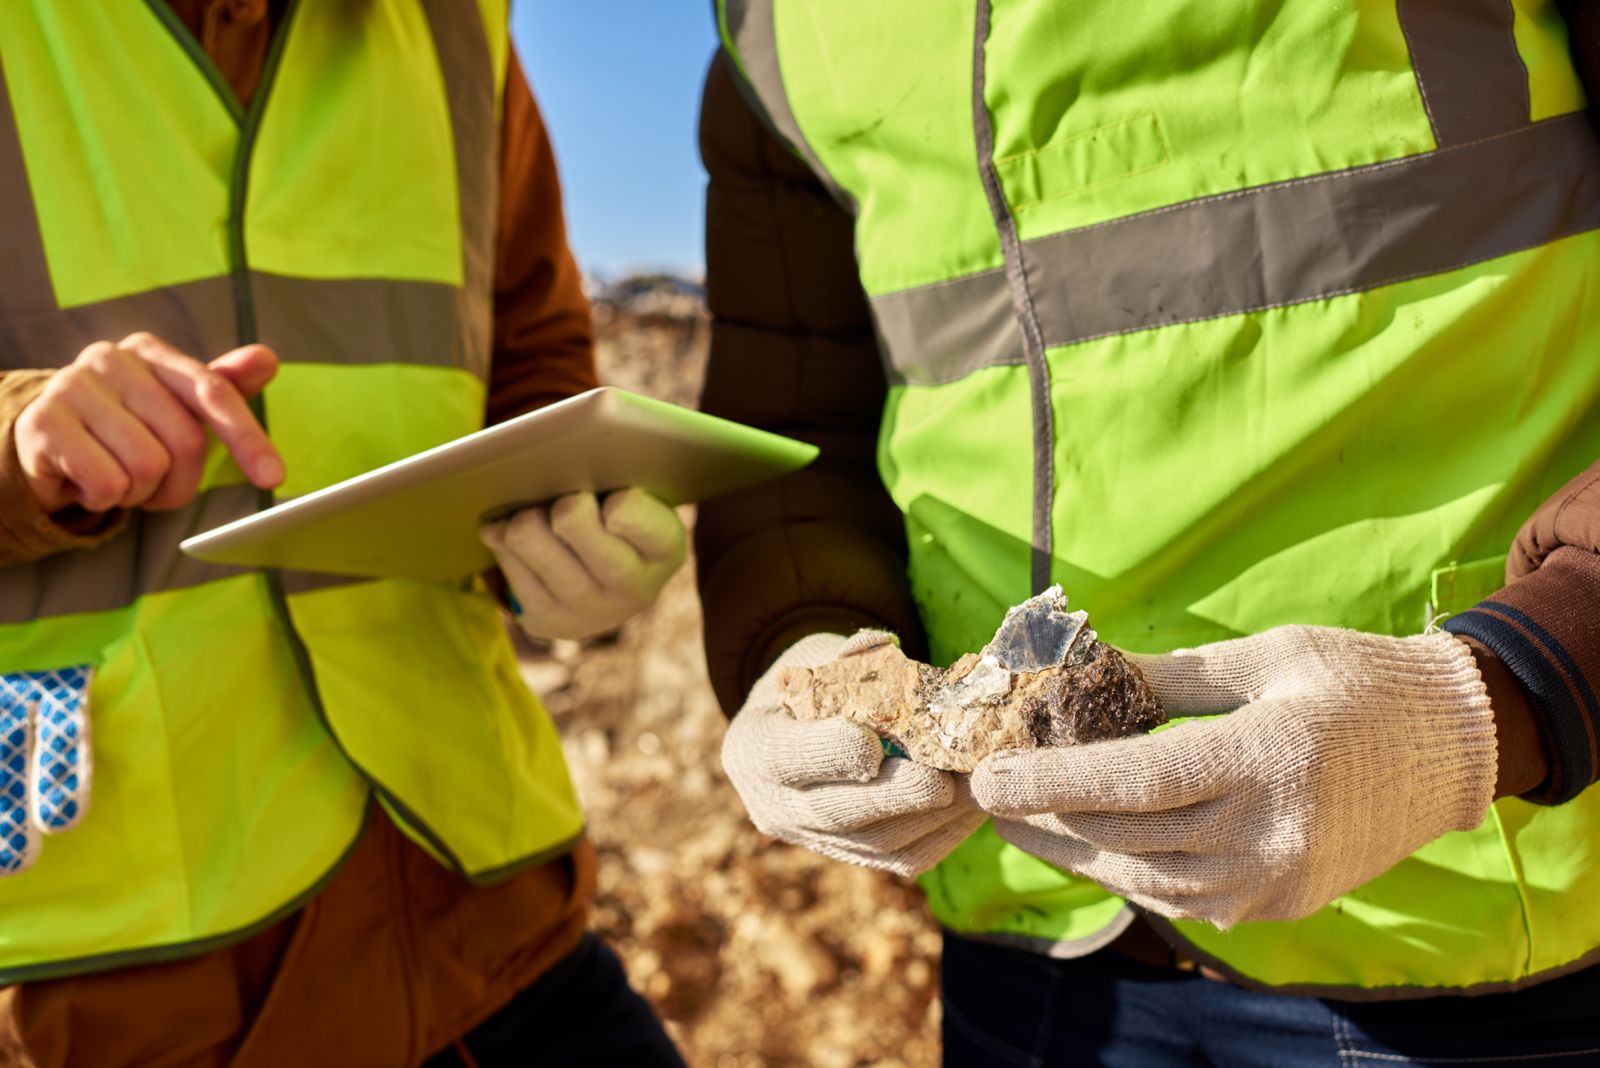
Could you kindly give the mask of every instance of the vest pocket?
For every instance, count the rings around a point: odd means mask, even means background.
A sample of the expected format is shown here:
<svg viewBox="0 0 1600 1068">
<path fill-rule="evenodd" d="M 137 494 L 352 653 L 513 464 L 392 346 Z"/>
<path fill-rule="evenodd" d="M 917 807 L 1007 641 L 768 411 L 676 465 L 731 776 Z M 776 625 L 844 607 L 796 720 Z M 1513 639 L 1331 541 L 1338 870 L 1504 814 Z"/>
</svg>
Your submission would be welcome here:
<svg viewBox="0 0 1600 1068">
<path fill-rule="evenodd" d="M 1012 211 L 1022 212 L 1037 204 L 1090 190 L 1159 168 L 1169 162 L 1170 155 L 1162 125 L 1154 112 L 1146 112 L 1090 129 L 1058 136 L 1042 147 L 996 159 L 995 166 Z"/>
<path fill-rule="evenodd" d="M 1505 584 L 1506 556 L 1498 555 L 1463 563 L 1454 562 L 1432 572 L 1426 618 L 1431 622 L 1437 617 L 1454 615 L 1466 610 L 1501 589 Z"/>
</svg>

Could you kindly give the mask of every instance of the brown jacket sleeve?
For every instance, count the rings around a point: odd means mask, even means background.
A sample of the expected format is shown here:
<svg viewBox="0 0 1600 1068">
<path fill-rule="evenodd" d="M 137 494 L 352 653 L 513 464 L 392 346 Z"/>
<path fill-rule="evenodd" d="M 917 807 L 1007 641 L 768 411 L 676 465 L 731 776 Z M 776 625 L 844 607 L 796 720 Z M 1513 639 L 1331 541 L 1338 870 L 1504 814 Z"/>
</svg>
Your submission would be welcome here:
<svg viewBox="0 0 1600 1068">
<path fill-rule="evenodd" d="M 579 269 L 568 246 L 555 160 L 547 132 L 514 51 L 507 75 L 503 114 L 501 183 L 495 273 L 493 354 L 488 403 L 488 422 L 498 422 L 597 386 L 594 362 L 592 320 Z"/>
<path fill-rule="evenodd" d="M 788 645 L 809 633 L 883 627 L 898 632 L 910 653 L 919 654 L 924 642 L 905 574 L 906 548 L 902 520 L 875 470 L 875 444 L 887 387 L 853 255 L 851 221 L 807 169 L 763 124 L 742 97 L 731 62 L 719 53 L 709 73 L 702 105 L 700 150 L 709 175 L 706 230 L 707 296 L 712 319 L 711 353 L 700 407 L 707 412 L 809 441 L 821 448 L 821 457 L 807 470 L 700 506 L 695 545 L 710 675 L 721 705 L 730 713 L 739 707 L 754 680 Z"/>
<path fill-rule="evenodd" d="M 1600 462 L 1564 486 L 1529 519 L 1518 534 L 1507 562 L 1507 587 L 1471 609 L 1449 619 L 1444 628 L 1488 647 L 1514 676 L 1527 697 L 1542 735 L 1551 775 L 1528 799 L 1553 804 L 1569 800 L 1600 779 L 1600 621 Z"/>
</svg>

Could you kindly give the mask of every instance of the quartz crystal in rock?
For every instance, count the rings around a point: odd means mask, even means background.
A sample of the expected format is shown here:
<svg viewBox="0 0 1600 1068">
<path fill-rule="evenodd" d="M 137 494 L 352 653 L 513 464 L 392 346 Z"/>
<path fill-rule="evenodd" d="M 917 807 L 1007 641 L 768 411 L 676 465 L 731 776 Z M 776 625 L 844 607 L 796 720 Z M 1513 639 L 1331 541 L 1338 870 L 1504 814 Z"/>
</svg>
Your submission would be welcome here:
<svg viewBox="0 0 1600 1068">
<path fill-rule="evenodd" d="M 950 771 L 969 772 L 987 755 L 998 750 L 1079 744 L 1145 732 L 1166 721 L 1165 714 L 1136 668 L 1114 649 L 1098 641 L 1083 612 L 1069 612 L 1059 585 L 1009 610 L 992 640 L 978 653 L 964 656 L 945 671 L 909 659 L 891 643 L 814 668 L 785 668 L 778 679 L 784 707 L 799 719 L 818 719 L 841 714 L 864 724 L 921 763 Z"/>
</svg>

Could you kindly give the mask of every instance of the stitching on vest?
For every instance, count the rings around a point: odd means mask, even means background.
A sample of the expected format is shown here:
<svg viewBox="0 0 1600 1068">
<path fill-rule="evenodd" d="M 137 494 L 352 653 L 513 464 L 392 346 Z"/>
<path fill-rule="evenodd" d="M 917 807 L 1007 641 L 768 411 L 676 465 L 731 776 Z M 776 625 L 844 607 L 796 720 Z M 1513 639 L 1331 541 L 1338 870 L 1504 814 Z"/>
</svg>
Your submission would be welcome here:
<svg viewBox="0 0 1600 1068">
<path fill-rule="evenodd" d="M 1412 70 L 1414 80 L 1419 92 L 1436 146 L 1440 145 L 1441 141 L 1438 123 L 1432 108 L 1426 85 L 1416 61 L 1416 49 L 1407 25 L 1406 11 L 1408 5 L 1402 0 L 1396 6 L 1397 20 L 1407 47 L 1408 57 Z"/>
<path fill-rule="evenodd" d="M 1513 0 L 1503 0 L 1510 16 L 1510 29 L 1509 34 L 1512 53 L 1516 58 L 1523 75 L 1521 97 L 1525 116 L 1531 124 L 1532 119 L 1531 82 L 1531 74 L 1516 42 L 1515 29 L 1517 14 Z"/>
</svg>

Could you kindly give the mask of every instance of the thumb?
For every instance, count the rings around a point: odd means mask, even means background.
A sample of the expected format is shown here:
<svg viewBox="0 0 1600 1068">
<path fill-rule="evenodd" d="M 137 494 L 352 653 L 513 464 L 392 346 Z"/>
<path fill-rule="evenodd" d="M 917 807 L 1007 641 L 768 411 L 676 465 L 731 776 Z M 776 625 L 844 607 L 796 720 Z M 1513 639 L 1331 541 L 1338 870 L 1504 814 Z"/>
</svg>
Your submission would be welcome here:
<svg viewBox="0 0 1600 1068">
<path fill-rule="evenodd" d="M 209 367 L 227 379 L 247 397 L 255 396 L 275 377 L 279 364 L 278 357 L 271 348 L 260 344 L 252 344 L 237 348 L 217 357 L 209 363 Z"/>
</svg>

